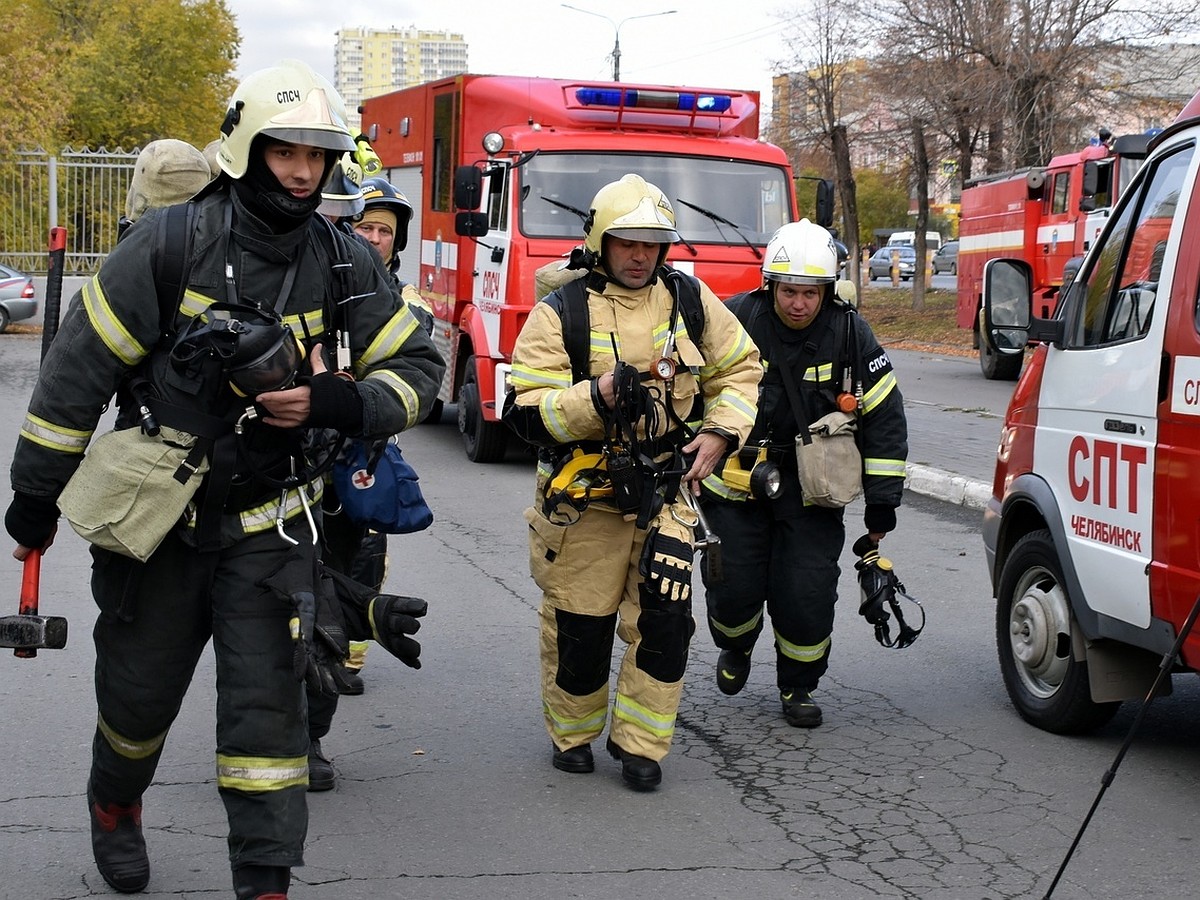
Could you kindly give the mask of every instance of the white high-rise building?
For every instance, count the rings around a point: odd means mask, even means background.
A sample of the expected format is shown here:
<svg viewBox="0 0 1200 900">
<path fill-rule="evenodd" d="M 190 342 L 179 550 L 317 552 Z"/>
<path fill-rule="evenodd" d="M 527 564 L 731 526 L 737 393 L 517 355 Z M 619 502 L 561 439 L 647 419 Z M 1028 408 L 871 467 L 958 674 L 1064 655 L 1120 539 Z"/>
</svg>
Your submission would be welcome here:
<svg viewBox="0 0 1200 900">
<path fill-rule="evenodd" d="M 467 71 L 468 47 L 462 35 L 443 31 L 432 31 L 411 26 L 403 28 L 344 28 L 336 32 L 334 83 L 345 102 L 352 119 L 356 120 L 355 112 L 365 98 Z"/>
</svg>

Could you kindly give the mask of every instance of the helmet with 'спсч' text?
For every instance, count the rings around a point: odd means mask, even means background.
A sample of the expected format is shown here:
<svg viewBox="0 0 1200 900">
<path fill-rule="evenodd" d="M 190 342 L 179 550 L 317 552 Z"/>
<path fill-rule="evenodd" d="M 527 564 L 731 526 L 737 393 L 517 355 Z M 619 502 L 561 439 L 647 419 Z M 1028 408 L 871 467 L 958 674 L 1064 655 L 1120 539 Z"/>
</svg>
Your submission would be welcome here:
<svg viewBox="0 0 1200 900">
<path fill-rule="evenodd" d="M 768 282 L 772 281 L 795 284 L 821 285 L 834 283 L 838 277 L 838 254 L 834 240 L 829 231 L 802 218 L 799 222 L 788 223 L 780 227 L 768 242 L 762 265 L 763 278 Z"/>
<path fill-rule="evenodd" d="M 381 208 L 389 210 L 395 215 L 397 221 L 394 231 L 393 254 L 397 254 L 405 249 L 407 245 L 409 223 L 413 214 L 413 207 L 404 194 L 383 177 L 375 176 L 363 181 L 362 186 L 364 205 L 364 212 L 374 208 Z"/>
<path fill-rule="evenodd" d="M 344 101 L 330 83 L 304 63 L 297 60 L 285 60 L 278 64 L 251 74 L 235 90 L 221 128 L 218 162 L 222 170 L 234 179 L 242 178 L 247 172 L 252 141 L 259 135 L 281 141 L 341 152 L 355 150 L 355 143 L 347 128 Z"/>
<path fill-rule="evenodd" d="M 661 256 L 665 256 L 666 246 L 681 239 L 676 229 L 675 215 L 669 201 L 660 189 L 635 174 L 627 174 L 618 181 L 607 184 L 599 190 L 592 201 L 590 214 L 584 225 L 586 249 L 599 257 L 605 235 L 627 240 L 665 244 Z"/>
</svg>

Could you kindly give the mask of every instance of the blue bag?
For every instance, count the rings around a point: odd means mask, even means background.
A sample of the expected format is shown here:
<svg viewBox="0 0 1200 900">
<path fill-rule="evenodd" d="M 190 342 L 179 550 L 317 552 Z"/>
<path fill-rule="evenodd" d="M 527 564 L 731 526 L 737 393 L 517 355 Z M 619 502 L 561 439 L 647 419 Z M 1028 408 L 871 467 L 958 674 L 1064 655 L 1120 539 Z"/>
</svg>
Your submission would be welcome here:
<svg viewBox="0 0 1200 900">
<path fill-rule="evenodd" d="M 374 449 L 363 440 L 349 440 L 333 467 L 334 487 L 346 515 L 353 521 L 383 533 L 400 534 L 417 532 L 428 528 L 433 520 L 433 514 L 421 492 L 416 471 L 402 456 L 398 445 L 389 441 Z"/>
</svg>

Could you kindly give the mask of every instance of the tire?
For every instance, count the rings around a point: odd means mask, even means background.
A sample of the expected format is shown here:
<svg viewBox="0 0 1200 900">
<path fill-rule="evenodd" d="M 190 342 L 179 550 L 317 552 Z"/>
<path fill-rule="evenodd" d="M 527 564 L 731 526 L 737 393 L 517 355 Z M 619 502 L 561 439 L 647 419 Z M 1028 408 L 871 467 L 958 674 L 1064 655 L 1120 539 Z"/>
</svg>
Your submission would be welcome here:
<svg viewBox="0 0 1200 900">
<path fill-rule="evenodd" d="M 504 457 L 507 447 L 507 428 L 500 422 L 489 422 L 484 418 L 479 394 L 475 356 L 470 356 L 466 363 L 466 369 L 458 400 L 458 424 L 467 456 L 472 462 L 487 463 L 498 461 Z"/>
<path fill-rule="evenodd" d="M 957 276 L 957 266 L 956 262 L 952 262 L 948 269 L 948 274 L 952 276 Z"/>
<path fill-rule="evenodd" d="M 3 307 L 0 307 L 0 334 L 6 331 L 10 323 L 11 319 L 7 309 Z"/>
<path fill-rule="evenodd" d="M 1071 635 L 1077 627 L 1063 581 L 1061 567 L 1049 530 L 1043 529 L 1024 535 L 1013 548 L 1001 572 L 996 611 L 996 638 L 1001 672 L 1008 695 L 1020 716 L 1032 725 L 1052 733 L 1065 735 L 1089 732 L 1111 720 L 1121 703 L 1097 703 L 1091 700 L 1087 663 L 1074 658 Z"/>
<path fill-rule="evenodd" d="M 984 335 L 980 334 L 978 340 L 980 369 L 987 380 L 1016 381 L 1019 377 L 1024 360 L 1024 354 L 1003 355 L 994 351 Z"/>
</svg>

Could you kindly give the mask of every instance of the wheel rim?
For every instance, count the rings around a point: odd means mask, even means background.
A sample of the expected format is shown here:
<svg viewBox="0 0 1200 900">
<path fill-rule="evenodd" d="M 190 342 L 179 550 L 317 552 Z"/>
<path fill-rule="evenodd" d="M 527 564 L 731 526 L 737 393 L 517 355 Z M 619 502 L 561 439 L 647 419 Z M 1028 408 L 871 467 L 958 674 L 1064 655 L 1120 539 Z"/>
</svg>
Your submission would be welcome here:
<svg viewBox="0 0 1200 900">
<path fill-rule="evenodd" d="M 1068 601 L 1061 587 L 1051 572 L 1041 567 L 1028 570 L 1017 586 L 1009 618 L 1009 633 L 1012 656 L 1018 676 L 1030 693 L 1041 699 L 1048 699 L 1060 689 L 1070 668 L 1070 615 Z"/>
<path fill-rule="evenodd" d="M 474 442 L 478 428 L 474 415 L 475 399 L 476 395 L 473 382 L 469 382 L 462 387 L 458 409 L 458 423 L 460 431 L 469 445 Z"/>
</svg>

